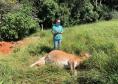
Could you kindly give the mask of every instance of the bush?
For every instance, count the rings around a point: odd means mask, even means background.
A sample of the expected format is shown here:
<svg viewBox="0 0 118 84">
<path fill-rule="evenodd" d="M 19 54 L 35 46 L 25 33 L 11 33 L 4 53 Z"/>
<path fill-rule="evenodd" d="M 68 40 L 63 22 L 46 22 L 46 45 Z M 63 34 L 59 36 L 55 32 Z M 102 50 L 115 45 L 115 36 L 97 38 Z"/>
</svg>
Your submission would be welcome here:
<svg viewBox="0 0 118 84">
<path fill-rule="evenodd" d="M 112 18 L 114 19 L 118 19 L 118 11 L 114 10 L 110 13 L 112 14 Z"/>
<path fill-rule="evenodd" d="M 13 3 L 12 5 L 3 0 L 1 0 L 0 3 L 0 23 L 2 23 L 3 15 L 11 10 L 13 6 Z"/>
<path fill-rule="evenodd" d="M 93 10 L 94 8 L 94 7 L 90 2 L 86 3 L 88 2 L 85 2 L 80 12 L 80 22 L 82 23 L 86 23 L 93 22 L 97 20 L 98 20 L 99 15 L 98 14 L 97 12 Z"/>
<path fill-rule="evenodd" d="M 59 12 L 59 7 L 57 3 L 53 0 L 43 0 L 45 1 L 41 0 L 43 1 L 37 0 L 39 1 L 35 0 L 34 2 L 35 8 L 36 6 L 37 13 L 36 13 L 38 17 L 41 21 L 42 24 L 43 22 L 43 26 L 46 28 L 48 28 L 52 26 L 52 19 L 56 18 L 55 17 L 55 14 Z"/>
<path fill-rule="evenodd" d="M 26 36 L 29 35 L 36 30 L 37 26 L 37 22 L 30 16 L 30 10 L 31 12 L 30 7 L 25 7 L 24 5 L 24 7 L 19 10 L 20 11 L 14 12 L 10 12 L 5 15 L 5 19 L 4 17 L 2 28 L 1 26 L 0 31 L 2 40 L 16 40 L 21 39 Z"/>
<path fill-rule="evenodd" d="M 75 25 L 76 24 L 85 23 L 94 22 L 98 20 L 99 16 L 99 15 L 94 9 L 94 7 L 90 1 L 88 0 L 84 1 L 86 0 L 81 1 L 81 0 L 80 1 L 76 1 L 74 6 L 73 6 L 71 10 L 71 14 L 69 19 L 70 19 L 71 24 Z"/>
<path fill-rule="evenodd" d="M 69 12 L 69 8 L 67 8 L 67 7 L 62 5 L 61 7 L 60 5 L 59 14 L 62 14 L 60 16 L 61 22 L 63 26 L 69 26 L 70 21 L 69 23 L 69 17 L 70 13 Z"/>
<path fill-rule="evenodd" d="M 112 15 L 110 11 L 111 11 L 110 8 L 109 8 L 105 5 L 101 5 L 97 7 L 95 8 L 97 9 L 95 9 L 99 15 L 99 19 L 107 20 L 111 20 L 112 19 Z"/>
</svg>

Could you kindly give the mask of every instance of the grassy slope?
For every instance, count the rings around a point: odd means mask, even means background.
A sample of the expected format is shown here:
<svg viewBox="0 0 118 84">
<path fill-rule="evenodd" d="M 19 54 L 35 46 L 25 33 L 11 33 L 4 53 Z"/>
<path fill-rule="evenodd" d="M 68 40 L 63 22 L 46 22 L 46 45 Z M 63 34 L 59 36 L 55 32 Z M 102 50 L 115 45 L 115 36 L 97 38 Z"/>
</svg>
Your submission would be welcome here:
<svg viewBox="0 0 118 84">
<path fill-rule="evenodd" d="M 78 75 L 76 79 L 75 79 L 70 75 L 69 71 L 67 71 L 63 69 L 58 69 L 56 66 L 50 65 L 40 68 L 29 68 L 29 65 L 33 63 L 35 61 L 41 56 L 48 52 L 52 49 L 52 36 L 50 30 L 47 30 L 42 32 L 38 32 L 29 37 L 32 42 L 30 45 L 27 45 L 21 48 L 16 48 L 12 54 L 10 56 L 6 57 L 0 57 L 0 84 L 75 84 L 79 82 L 81 84 L 117 84 L 118 82 L 118 32 L 118 20 L 113 20 L 115 21 L 101 22 L 77 26 L 75 26 L 71 28 L 65 28 L 62 50 L 75 54 L 79 54 L 82 51 L 86 51 L 91 52 L 93 56 L 90 60 L 85 62 L 84 64 L 80 66 L 80 70 L 78 71 Z M 33 38 L 35 37 L 41 37 L 39 38 Z"/>
</svg>

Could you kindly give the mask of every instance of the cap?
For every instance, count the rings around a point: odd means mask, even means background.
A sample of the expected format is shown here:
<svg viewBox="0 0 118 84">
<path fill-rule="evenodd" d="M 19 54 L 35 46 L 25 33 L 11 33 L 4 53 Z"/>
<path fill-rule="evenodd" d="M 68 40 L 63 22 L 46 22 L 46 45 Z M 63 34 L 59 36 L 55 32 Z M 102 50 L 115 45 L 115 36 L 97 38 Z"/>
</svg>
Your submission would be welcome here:
<svg viewBox="0 0 118 84">
<path fill-rule="evenodd" d="M 57 18 L 56 22 L 60 23 L 60 20 L 58 19 Z"/>
</svg>

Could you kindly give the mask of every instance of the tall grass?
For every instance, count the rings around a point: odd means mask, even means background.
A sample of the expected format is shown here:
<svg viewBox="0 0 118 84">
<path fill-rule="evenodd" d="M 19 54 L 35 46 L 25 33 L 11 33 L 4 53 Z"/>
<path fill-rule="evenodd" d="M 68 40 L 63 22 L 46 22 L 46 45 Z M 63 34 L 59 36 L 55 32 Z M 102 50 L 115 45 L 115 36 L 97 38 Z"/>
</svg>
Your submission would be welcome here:
<svg viewBox="0 0 118 84">
<path fill-rule="evenodd" d="M 31 42 L 32 43 L 21 48 L 19 47 L 15 49 L 13 53 L 9 56 L 5 57 L 1 56 L 0 59 L 0 83 L 3 84 L 117 84 L 118 82 L 118 23 L 117 19 L 112 21 L 104 22 L 105 21 L 91 24 L 81 25 L 68 28 L 65 28 L 64 31 L 62 45 L 62 50 L 71 53 L 79 55 L 78 54 L 83 51 L 85 52 L 89 52 L 93 55 L 90 59 L 80 66 L 77 77 L 75 78 L 71 76 L 69 71 L 64 69 L 58 68 L 57 66 L 53 65 L 49 65 L 39 68 L 33 67 L 35 68 L 29 68 L 30 64 L 31 64 L 36 61 L 40 57 L 52 50 L 53 46 L 52 37 L 50 30 L 41 31 L 34 34 L 30 37 L 29 38 Z M 39 37 L 40 39 L 34 38 L 36 39 L 32 39 L 35 37 Z"/>
</svg>

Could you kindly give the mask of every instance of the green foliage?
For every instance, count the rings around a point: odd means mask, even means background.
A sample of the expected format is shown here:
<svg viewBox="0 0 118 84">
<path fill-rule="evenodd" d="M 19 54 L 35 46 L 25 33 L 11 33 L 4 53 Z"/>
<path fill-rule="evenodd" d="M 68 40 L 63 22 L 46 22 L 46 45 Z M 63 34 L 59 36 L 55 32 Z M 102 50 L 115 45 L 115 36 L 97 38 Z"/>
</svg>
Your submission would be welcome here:
<svg viewBox="0 0 118 84">
<path fill-rule="evenodd" d="M 38 58 L 38 56 L 45 55 L 43 54 L 47 53 L 52 50 L 52 37 L 51 32 L 47 30 L 36 34 L 33 36 L 38 36 L 41 38 L 35 42 L 34 41 L 34 39 L 30 38 L 34 43 L 28 46 L 29 47 L 21 48 L 23 49 L 18 48 L 8 57 L 0 57 L 0 83 L 5 84 L 20 84 L 24 83 L 33 84 L 40 84 L 38 83 L 47 84 L 49 83 L 52 84 L 60 83 L 65 84 L 76 84 L 80 83 L 87 84 L 117 84 L 118 82 L 118 42 L 118 28 L 117 30 L 118 25 L 118 21 L 113 20 L 115 21 L 101 22 L 90 24 L 77 26 L 65 29 L 64 34 L 64 38 L 62 41 L 62 50 L 78 55 L 81 51 L 85 51 L 92 52 L 92 56 L 90 59 L 80 66 L 77 77 L 75 77 L 71 76 L 68 70 L 61 69 L 57 67 L 52 65 L 48 65 L 44 67 L 38 68 L 29 68 L 29 65 L 35 62 Z M 108 20 L 111 19 L 111 14 L 112 16 L 111 10 L 108 6 L 97 4 L 97 8 L 91 1 L 93 0 L 63 0 L 65 1 L 57 0 L 36 0 L 37 5 L 36 3 L 35 5 L 38 11 L 36 13 L 39 19 L 45 22 L 46 20 L 49 25 L 49 22 L 48 22 L 51 18 L 55 18 L 55 14 L 59 14 L 60 18 L 64 24 L 65 25 L 84 23 L 93 22 L 98 20 L 99 19 L 104 19 Z M 0 25 L 0 40 L 14 40 L 23 38 L 23 37 L 32 33 L 32 31 L 35 31 L 37 27 L 37 24 L 35 20 L 33 20 L 31 13 L 31 12 L 35 10 L 33 9 L 27 5 L 23 5 L 23 6 L 24 7 L 19 10 L 13 11 L 8 13 L 4 15 L 4 19 L 2 25 Z M 109 2 L 109 0 L 104 0 L 104 2 Z M 27 2 L 27 0 L 23 2 L 22 1 L 23 4 Z"/>
<path fill-rule="evenodd" d="M 20 84 L 25 83 L 32 84 L 36 83 L 34 84 L 46 84 L 50 83 L 52 84 L 59 83 L 59 84 L 66 80 L 69 80 L 70 78 L 70 74 L 65 70 L 54 65 L 50 64 L 43 67 L 38 68 L 34 67 L 35 68 L 30 68 L 30 65 L 36 61 L 40 56 L 41 55 L 39 51 L 38 56 L 35 55 L 35 53 L 32 57 L 32 52 L 28 52 L 32 50 L 32 48 L 35 49 L 33 48 L 37 46 L 41 46 L 43 45 L 38 45 L 40 41 L 38 39 L 36 42 L 31 45 L 35 45 L 33 46 L 29 46 L 31 47 L 27 46 L 26 46 L 21 49 L 20 47 L 20 50 L 13 53 L 12 53 L 10 57 L 4 58 L 0 58 L 0 72 L 1 70 L 0 74 L 1 78 L 0 76 L 0 81 L 4 84 Z M 33 42 L 35 41 L 31 39 Z"/>
<path fill-rule="evenodd" d="M 38 18 L 42 20 L 44 26 L 49 27 L 50 27 L 52 26 L 48 24 L 53 24 L 51 23 L 52 19 L 59 18 L 61 19 L 62 23 L 62 25 L 66 26 L 78 24 L 83 23 L 88 23 L 97 21 L 102 19 L 103 20 L 108 20 L 112 19 L 111 9 L 113 9 L 108 6 L 109 5 L 102 4 L 102 2 L 97 1 L 97 2 L 90 0 L 72 0 L 74 1 L 68 0 L 63 1 L 61 0 L 48 0 L 50 1 L 44 0 L 45 1 L 37 0 L 33 1 L 35 2 L 34 5 L 35 5 L 38 12 L 37 14 Z M 59 15 L 58 16 L 58 17 L 55 16 Z M 106 0 L 105 2 L 107 2 Z"/>
<path fill-rule="evenodd" d="M 118 11 L 114 10 L 111 12 L 111 13 L 113 17 L 113 19 L 118 19 Z"/>
<path fill-rule="evenodd" d="M 97 20 L 98 20 L 98 18 L 99 16 L 97 12 L 93 10 L 94 8 L 94 6 L 89 2 L 84 2 L 84 3 L 81 10 L 80 11 L 80 22 L 85 23 L 93 22 Z"/>
<path fill-rule="evenodd" d="M 8 4 L 6 1 L 2 0 L 0 2 L 0 25 L 2 23 L 3 15 L 8 12 L 12 9 L 12 5 Z"/>
<path fill-rule="evenodd" d="M 103 5 L 102 8 L 102 16 L 101 14 L 102 19 L 107 20 L 111 20 L 112 18 L 111 9 L 106 6 Z"/>
<path fill-rule="evenodd" d="M 113 15 L 113 10 L 117 11 L 117 1 L 115 0 L 112 1 L 108 0 L 72 0 L 74 1 L 68 0 L 64 0 L 66 1 L 60 0 L 28 0 L 19 0 L 21 1 L 11 0 L 13 1 L 8 0 L 8 2 L 2 0 L 0 4 L 1 9 L 0 12 L 2 12 L 0 16 L 6 13 L 11 10 L 13 10 L 13 11 L 18 8 L 16 7 L 19 6 L 23 4 L 32 4 L 32 8 L 33 14 L 30 16 L 37 17 L 39 20 L 39 24 L 43 24 L 43 27 L 47 28 L 52 27 L 52 24 L 53 20 L 57 19 L 57 18 L 61 19 L 62 25 L 64 26 L 68 26 L 77 24 L 86 23 L 95 22 L 99 20 L 111 20 L 116 14 L 116 12 Z M 19 4 L 13 5 L 17 2 L 19 2 Z M 4 3 L 4 7 L 3 5 Z M 4 13 L 3 12 L 4 10 Z"/>
<path fill-rule="evenodd" d="M 104 76 L 104 74 L 96 70 L 93 69 L 89 71 L 81 71 L 78 76 L 78 80 L 79 84 L 105 84 L 107 82 L 103 79 L 105 79 Z"/>
<path fill-rule="evenodd" d="M 118 33 L 117 31 L 118 29 L 116 28 L 118 25 L 117 21 L 110 21 L 108 22 L 101 22 L 90 24 L 78 26 L 73 27 L 65 29 L 64 36 L 63 34 L 64 38 L 62 41 L 62 50 L 63 50 L 70 53 L 77 54 L 77 55 L 82 51 L 87 51 L 92 53 L 92 57 L 87 61 L 82 64 L 81 65 L 78 70 L 78 74 L 77 77 L 73 77 L 68 80 L 66 80 L 61 84 L 78 84 L 78 82 L 81 84 L 105 84 L 105 83 L 109 84 L 113 84 L 118 82 L 118 67 L 117 69 L 118 63 L 118 49 L 117 42 L 118 38 L 117 37 Z M 50 44 L 51 37 L 52 39 L 50 31 L 45 31 L 43 32 L 42 32 L 38 35 L 42 37 L 41 43 L 37 43 L 40 45 L 36 45 L 38 48 L 33 51 L 37 53 L 37 49 L 39 52 L 35 55 L 42 54 L 49 52 L 45 49 L 49 48 L 50 49 L 52 45 L 52 41 Z M 33 47 L 34 49 L 34 46 L 30 47 L 30 49 L 31 51 Z M 45 52 L 46 50 L 47 52 Z M 48 47 L 45 47 L 46 46 Z"/>
<path fill-rule="evenodd" d="M 58 12 L 58 6 L 57 3 L 55 3 L 53 0 L 45 0 L 42 5 L 44 6 L 42 7 L 42 11 L 41 11 L 43 15 L 43 17 L 42 18 L 46 19 L 47 17 L 50 17 L 51 16 L 51 17 L 54 17 L 56 12 L 57 13 Z M 45 17 L 46 17 L 46 18 Z"/>
<path fill-rule="evenodd" d="M 33 43 L 28 46 L 26 46 L 21 49 L 22 48 L 17 49 L 8 57 L 1 57 L 0 60 L 0 73 L 1 79 L 0 77 L 0 82 L 4 84 L 19 84 L 23 83 L 34 84 L 39 84 L 39 82 L 42 84 L 49 84 L 47 83 L 56 84 L 56 83 L 63 84 L 106 84 L 104 83 L 111 84 L 117 84 L 118 82 L 118 67 L 117 69 L 118 63 L 118 45 L 117 41 L 118 41 L 117 35 L 118 37 L 118 32 L 116 27 L 118 27 L 118 21 L 113 20 L 115 21 L 101 22 L 73 27 L 69 28 L 66 28 L 63 35 L 64 37 L 62 41 L 62 50 L 63 50 L 70 53 L 77 54 L 77 55 L 82 51 L 87 51 L 92 53 L 92 57 L 88 60 L 81 64 L 78 70 L 78 73 L 76 77 L 70 75 L 70 71 L 62 69 L 52 64 L 49 64 L 45 66 L 43 66 L 39 68 L 33 67 L 35 68 L 29 68 L 29 66 L 45 54 L 52 50 L 52 36 L 50 30 L 42 31 L 40 33 L 38 32 L 34 34 L 30 37 L 29 38 L 32 42 Z M 40 39 L 35 38 L 40 36 Z"/>
<path fill-rule="evenodd" d="M 4 40 L 16 40 L 21 39 L 26 36 L 29 35 L 36 30 L 37 26 L 38 28 L 36 20 L 33 19 L 30 15 L 31 11 L 31 7 L 26 6 L 22 6 L 24 7 L 19 10 L 15 12 L 10 12 L 5 15 L 5 18 L 4 18 L 2 27 L 0 28 L 1 38 Z"/>
<path fill-rule="evenodd" d="M 70 14 L 69 9 L 67 6 L 63 5 L 61 5 L 59 11 L 60 16 L 59 17 L 61 20 L 62 25 L 65 26 L 69 26 L 69 22 L 70 24 L 69 19 Z"/>
</svg>

